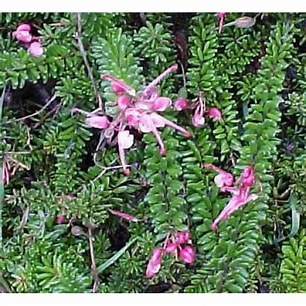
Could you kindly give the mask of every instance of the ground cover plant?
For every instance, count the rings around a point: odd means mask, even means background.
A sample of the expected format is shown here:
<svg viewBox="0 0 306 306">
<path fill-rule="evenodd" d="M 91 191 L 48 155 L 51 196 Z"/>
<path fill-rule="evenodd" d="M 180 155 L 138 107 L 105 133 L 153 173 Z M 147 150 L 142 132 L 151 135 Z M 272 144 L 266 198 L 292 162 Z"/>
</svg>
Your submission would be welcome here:
<svg viewBox="0 0 306 306">
<path fill-rule="evenodd" d="M 305 59 L 306 13 L 195 13 L 191 14 L 161 13 L 0 13 L 0 26 L 0 292 L 18 293 L 29 292 L 94 292 L 101 293 L 130 292 L 230 293 L 306 292 L 306 150 L 305 146 L 306 130 L 306 64 Z"/>
</svg>

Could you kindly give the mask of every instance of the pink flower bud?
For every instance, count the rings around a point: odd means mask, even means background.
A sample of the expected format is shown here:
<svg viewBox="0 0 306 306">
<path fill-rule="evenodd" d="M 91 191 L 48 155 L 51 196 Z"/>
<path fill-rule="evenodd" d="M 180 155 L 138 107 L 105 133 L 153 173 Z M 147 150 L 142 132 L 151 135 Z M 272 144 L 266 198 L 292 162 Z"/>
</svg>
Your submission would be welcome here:
<svg viewBox="0 0 306 306">
<path fill-rule="evenodd" d="M 208 112 L 208 116 L 214 119 L 215 120 L 220 120 L 222 117 L 221 111 L 217 108 L 215 107 L 211 107 L 213 108 L 210 108 Z"/>
<path fill-rule="evenodd" d="M 163 252 L 163 250 L 159 248 L 157 248 L 152 251 L 152 255 L 149 261 L 146 271 L 146 277 L 149 278 L 153 277 L 160 269 L 162 260 Z"/>
<path fill-rule="evenodd" d="M 130 100 L 129 99 L 129 98 L 124 95 L 123 95 L 119 96 L 119 97 L 117 101 L 117 103 L 120 109 L 122 110 L 126 109 L 129 105 Z"/>
<path fill-rule="evenodd" d="M 188 242 L 189 238 L 190 240 L 190 236 L 189 232 L 185 231 L 183 232 L 177 232 L 175 236 L 176 236 L 176 241 L 178 244 L 182 244 Z"/>
<path fill-rule="evenodd" d="M 157 111 L 163 111 L 168 108 L 171 104 L 171 99 L 166 97 L 158 97 L 157 99 L 153 101 L 152 106 L 152 110 Z"/>
<path fill-rule="evenodd" d="M 190 246 L 188 245 L 181 249 L 179 253 L 179 258 L 183 260 L 186 263 L 192 263 L 195 259 L 195 254 L 194 249 Z"/>
<path fill-rule="evenodd" d="M 180 111 L 185 109 L 188 108 L 189 105 L 188 104 L 187 100 L 183 98 L 179 98 L 174 102 L 174 106 L 175 110 Z"/>
<path fill-rule="evenodd" d="M 90 126 L 95 128 L 104 129 L 108 127 L 110 123 L 107 117 L 105 116 L 92 116 L 85 119 L 85 124 L 89 125 Z"/>
<path fill-rule="evenodd" d="M 43 53 L 43 49 L 40 43 L 41 42 L 34 42 L 36 41 L 32 42 L 28 48 L 28 52 L 33 56 L 36 57 L 40 57 Z"/>
</svg>

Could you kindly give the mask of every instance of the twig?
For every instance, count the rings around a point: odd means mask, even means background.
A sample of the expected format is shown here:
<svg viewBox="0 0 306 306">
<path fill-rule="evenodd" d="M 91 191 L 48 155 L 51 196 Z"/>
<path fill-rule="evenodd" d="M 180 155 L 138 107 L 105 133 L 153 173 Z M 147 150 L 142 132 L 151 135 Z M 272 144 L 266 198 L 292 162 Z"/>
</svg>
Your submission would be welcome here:
<svg viewBox="0 0 306 306">
<path fill-rule="evenodd" d="M 91 264 L 91 268 L 92 276 L 94 281 L 93 288 L 93 293 L 96 293 L 98 289 L 99 283 L 99 278 L 96 264 L 94 254 L 93 242 L 92 229 L 90 224 L 87 226 L 88 230 L 88 238 L 90 250 Z"/>
<path fill-rule="evenodd" d="M 39 114 L 43 111 L 57 98 L 56 94 L 54 94 L 46 104 L 40 109 L 32 114 L 25 116 L 14 120 L 10 120 L 6 122 L 9 123 L 10 123 L 14 121 L 17 122 L 33 117 Z"/>
<path fill-rule="evenodd" d="M 86 53 L 84 46 L 82 42 L 82 28 L 81 17 L 81 13 L 76 13 L 77 21 L 77 31 L 76 36 L 78 47 L 82 57 L 88 73 L 88 75 L 91 81 L 98 104 L 100 109 L 104 112 L 102 101 L 101 97 L 97 89 L 93 75 L 92 70 L 90 66 L 87 58 Z"/>
<path fill-rule="evenodd" d="M 4 199 L 4 180 L 3 169 L 5 169 L 4 158 L 0 165 L 0 250 L 2 250 L 2 225 L 3 227 L 2 220 L 3 201 Z M 6 88 L 6 84 L 5 84 L 1 95 L 0 98 L 0 129 L 2 125 L 2 112 L 4 97 Z"/>
</svg>

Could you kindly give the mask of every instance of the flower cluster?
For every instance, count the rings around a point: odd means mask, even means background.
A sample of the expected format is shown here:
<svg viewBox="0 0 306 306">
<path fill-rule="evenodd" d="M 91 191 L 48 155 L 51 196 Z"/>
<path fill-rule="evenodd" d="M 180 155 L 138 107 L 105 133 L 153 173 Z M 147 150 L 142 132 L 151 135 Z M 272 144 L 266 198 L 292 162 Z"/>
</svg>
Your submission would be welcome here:
<svg viewBox="0 0 306 306">
<path fill-rule="evenodd" d="M 191 133 L 180 126 L 162 116 L 158 113 L 165 111 L 172 103 L 171 98 L 160 96 L 156 87 L 158 83 L 170 73 L 178 69 L 176 64 L 167 69 L 148 85 L 140 92 L 136 94 L 135 90 L 122 81 L 106 73 L 100 77 L 111 82 L 112 91 L 116 94 L 116 100 L 114 104 L 119 110 L 115 118 L 111 122 L 108 116 L 98 114 L 99 110 L 91 112 L 86 112 L 76 108 L 71 111 L 76 112 L 80 112 L 87 116 L 85 123 L 90 126 L 104 130 L 104 138 L 111 139 L 117 132 L 117 141 L 120 158 L 124 173 L 128 176 L 129 172 L 125 159 L 125 150 L 131 148 L 134 142 L 134 135 L 129 132 L 131 127 L 142 133 L 152 133 L 155 137 L 159 145 L 161 154 L 166 154 L 166 149 L 158 129 L 168 126 L 180 132 L 186 137 L 190 137 Z"/>
<path fill-rule="evenodd" d="M 27 48 L 29 53 L 33 56 L 36 57 L 40 57 L 43 53 L 43 48 L 38 38 L 34 37 L 30 32 L 32 27 L 28 24 L 21 24 L 13 33 L 13 37 L 15 38 Z"/>
<path fill-rule="evenodd" d="M 190 236 L 189 232 L 185 231 L 186 232 L 175 232 L 174 234 L 167 236 L 167 237 L 162 248 L 157 248 L 153 249 L 151 257 L 147 266 L 146 273 L 146 277 L 150 278 L 159 272 L 161 266 L 162 260 L 163 255 L 167 253 L 174 255 L 176 259 L 178 258 L 184 262 L 190 264 L 195 260 L 195 253 L 194 249 L 191 244 Z"/>
<path fill-rule="evenodd" d="M 249 202 L 257 199 L 259 195 L 255 194 L 249 194 L 250 190 L 255 182 L 255 174 L 253 168 L 249 166 L 246 166 L 243 171 L 239 178 L 235 181 L 233 175 L 211 164 L 205 164 L 204 167 L 208 169 L 213 169 L 219 174 L 213 179 L 222 192 L 231 192 L 232 197 L 228 203 L 211 225 L 211 229 L 214 230 L 217 228 L 218 223 L 222 220 L 228 219 L 231 214 L 235 211 Z"/>
<path fill-rule="evenodd" d="M 190 104 L 186 99 L 182 98 L 177 99 L 174 104 L 174 108 L 178 111 L 180 111 L 186 109 L 194 109 L 194 113 L 192 117 L 192 125 L 196 127 L 199 127 L 204 125 L 205 124 L 205 120 L 204 115 L 206 114 L 214 120 L 220 120 L 222 117 L 221 111 L 217 108 L 215 107 L 209 108 L 211 109 L 206 110 L 205 100 L 203 98 L 201 94 L 200 94 L 198 102 L 194 104 Z"/>
</svg>

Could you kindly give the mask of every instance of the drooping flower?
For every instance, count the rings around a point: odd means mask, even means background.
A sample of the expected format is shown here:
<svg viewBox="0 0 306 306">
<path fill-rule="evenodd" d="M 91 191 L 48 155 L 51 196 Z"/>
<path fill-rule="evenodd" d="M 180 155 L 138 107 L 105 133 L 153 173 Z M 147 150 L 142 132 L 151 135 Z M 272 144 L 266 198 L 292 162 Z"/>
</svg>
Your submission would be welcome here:
<svg viewBox="0 0 306 306">
<path fill-rule="evenodd" d="M 13 37 L 15 38 L 26 47 L 29 53 L 30 54 L 35 57 L 40 57 L 43 53 L 43 48 L 40 41 L 36 38 L 32 36 L 30 32 L 32 27 L 28 24 L 21 24 L 21 25 L 17 27 L 16 31 L 13 32 Z"/>
<path fill-rule="evenodd" d="M 211 225 L 211 229 L 214 230 L 217 228 L 218 223 L 222 220 L 227 220 L 231 214 L 249 202 L 252 201 L 256 200 L 259 196 L 255 194 L 248 195 L 247 189 L 246 188 L 242 188 L 240 189 L 234 190 L 239 193 L 238 194 L 234 194 L 228 203 L 217 217 L 213 222 Z"/>
<path fill-rule="evenodd" d="M 162 259 L 163 253 L 164 255 L 164 250 L 160 248 L 157 248 L 152 251 L 152 255 L 147 266 L 146 273 L 146 277 L 149 278 L 153 277 L 155 274 L 159 272 L 161 265 Z"/>
<path fill-rule="evenodd" d="M 175 232 L 168 234 L 163 244 L 163 248 L 157 248 L 153 250 L 152 256 L 149 262 L 146 273 L 147 277 L 151 277 L 159 271 L 161 263 L 161 257 L 165 254 L 170 254 L 176 258 L 176 260 L 179 259 L 186 263 L 192 263 L 195 259 L 196 254 L 192 245 L 191 244 L 190 235 L 188 231 L 182 232 Z"/>
<path fill-rule="evenodd" d="M 234 212 L 249 202 L 257 199 L 259 195 L 255 194 L 249 194 L 251 188 L 255 182 L 255 174 L 253 168 L 247 165 L 243 170 L 243 171 L 239 178 L 234 183 L 234 177 L 229 173 L 211 164 L 205 164 L 204 167 L 208 169 L 213 169 L 219 173 L 215 178 L 215 182 L 222 192 L 226 191 L 231 193 L 232 197 L 228 203 L 214 221 L 211 225 L 211 229 L 214 230 L 216 229 L 218 224 L 221 220 L 225 220 Z"/>
<path fill-rule="evenodd" d="M 87 112 L 74 107 L 73 112 L 79 112 L 85 114 L 88 118 L 84 121 L 92 127 L 105 128 L 104 137 L 108 139 L 112 138 L 118 132 L 118 141 L 119 155 L 124 173 L 129 174 L 125 161 L 125 156 L 124 149 L 130 148 L 133 143 L 133 138 L 132 129 L 126 130 L 129 128 L 133 128 L 139 132 L 144 133 L 152 133 L 156 139 L 159 146 L 160 154 L 166 154 L 166 149 L 160 134 L 159 129 L 167 126 L 180 132 L 186 137 L 190 137 L 191 133 L 182 127 L 164 117 L 159 113 L 164 111 L 171 106 L 172 102 L 170 98 L 159 95 L 156 85 L 170 73 L 177 70 L 177 65 L 172 65 L 150 83 L 140 92 L 136 94 L 136 91 L 124 82 L 108 74 L 104 74 L 100 77 L 111 82 L 112 91 L 118 96 L 114 103 L 117 108 L 117 114 L 113 116 L 113 120 L 108 121 L 107 117 L 99 115 L 100 111 L 96 110 L 92 112 Z M 129 145 L 125 144 L 127 140 Z"/>
</svg>

